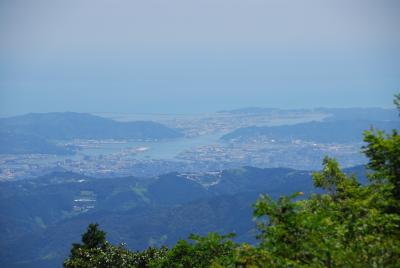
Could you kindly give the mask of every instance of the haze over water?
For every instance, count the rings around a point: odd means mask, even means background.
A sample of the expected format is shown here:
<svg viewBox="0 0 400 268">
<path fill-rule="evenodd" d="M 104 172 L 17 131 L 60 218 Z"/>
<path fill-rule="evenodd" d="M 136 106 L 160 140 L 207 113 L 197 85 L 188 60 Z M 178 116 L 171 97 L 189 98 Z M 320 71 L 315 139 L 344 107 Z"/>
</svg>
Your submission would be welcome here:
<svg viewBox="0 0 400 268">
<path fill-rule="evenodd" d="M 177 1 L 76 1 L 41 0 L 30 3 L 17 0 L 12 2 L 3 1 L 0 6 L 0 115 L 11 115 L 32 112 L 64 111 L 130 113 L 197 113 L 252 106 L 287 108 L 370 106 L 391 107 L 392 96 L 398 89 L 400 77 L 399 1 L 311 1 L 237 1 Z"/>
</svg>

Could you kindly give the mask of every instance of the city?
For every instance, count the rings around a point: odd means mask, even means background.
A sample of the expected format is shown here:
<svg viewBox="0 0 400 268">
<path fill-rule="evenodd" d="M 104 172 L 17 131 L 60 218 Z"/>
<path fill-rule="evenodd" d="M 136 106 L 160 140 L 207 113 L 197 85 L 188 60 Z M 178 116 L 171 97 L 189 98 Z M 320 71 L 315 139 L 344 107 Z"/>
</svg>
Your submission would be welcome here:
<svg viewBox="0 0 400 268">
<path fill-rule="evenodd" d="M 328 155 L 336 157 L 344 167 L 361 164 L 366 161 L 360 153 L 362 142 L 334 143 L 319 143 L 311 141 L 297 140 L 277 140 L 265 137 L 243 141 L 228 141 L 220 139 L 223 135 L 241 127 L 270 125 L 271 126 L 297 124 L 316 120 L 321 121 L 330 115 L 312 110 L 273 110 L 268 112 L 246 113 L 241 112 L 235 113 L 223 112 L 194 117 L 190 116 L 163 115 L 159 119 L 160 123 L 182 131 L 185 137 L 172 140 L 117 140 L 113 139 L 101 140 L 77 139 L 57 142 L 58 145 L 76 149 L 75 154 L 69 155 L 35 154 L 6 154 L 0 155 L 0 180 L 13 180 L 33 178 L 55 171 L 70 171 L 96 177 L 147 176 L 155 176 L 173 171 L 188 172 L 216 171 L 243 166 L 268 167 L 287 167 L 295 169 L 319 169 L 323 156 Z M 124 118 L 118 117 L 121 121 L 129 119 L 125 114 Z"/>
</svg>

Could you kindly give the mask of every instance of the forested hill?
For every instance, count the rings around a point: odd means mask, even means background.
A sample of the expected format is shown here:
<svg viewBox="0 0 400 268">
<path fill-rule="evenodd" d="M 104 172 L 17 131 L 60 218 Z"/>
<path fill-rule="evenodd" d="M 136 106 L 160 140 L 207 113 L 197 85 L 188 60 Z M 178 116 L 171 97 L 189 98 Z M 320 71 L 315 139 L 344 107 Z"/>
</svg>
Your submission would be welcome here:
<svg viewBox="0 0 400 268">
<path fill-rule="evenodd" d="M 18 134 L 33 135 L 46 139 L 159 139 L 174 138 L 182 136 L 180 132 L 174 129 L 169 128 L 161 124 L 148 121 L 120 122 L 105 118 L 84 113 L 64 112 L 66 113 L 34 113 L 18 116 L 0 119 L 0 130 L 3 132 L 9 132 Z"/>
</svg>

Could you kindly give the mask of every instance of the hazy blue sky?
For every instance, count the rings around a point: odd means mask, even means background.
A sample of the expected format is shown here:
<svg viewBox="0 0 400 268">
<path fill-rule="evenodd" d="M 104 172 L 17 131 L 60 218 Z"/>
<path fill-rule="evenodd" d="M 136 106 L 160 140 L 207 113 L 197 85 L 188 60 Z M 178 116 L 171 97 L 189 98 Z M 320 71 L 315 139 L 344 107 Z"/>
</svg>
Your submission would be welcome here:
<svg viewBox="0 0 400 268">
<path fill-rule="evenodd" d="M 155 113 L 164 112 L 200 112 L 249 106 L 292 108 L 306 107 L 391 106 L 392 95 L 400 90 L 400 1 L 394 0 L 314 0 L 273 1 L 263 0 L 140 0 L 40 0 L 34 1 L 0 0 L 0 115 L 33 112 L 62 111 Z"/>
</svg>

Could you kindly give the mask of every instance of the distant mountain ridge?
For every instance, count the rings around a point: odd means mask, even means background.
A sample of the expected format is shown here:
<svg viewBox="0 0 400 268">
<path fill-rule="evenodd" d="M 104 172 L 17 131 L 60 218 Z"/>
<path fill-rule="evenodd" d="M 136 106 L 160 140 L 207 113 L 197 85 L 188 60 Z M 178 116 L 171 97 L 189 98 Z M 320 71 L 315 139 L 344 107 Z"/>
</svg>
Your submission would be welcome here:
<svg viewBox="0 0 400 268">
<path fill-rule="evenodd" d="M 65 113 L 34 113 L 18 116 L 0 119 L 0 129 L 4 131 L 33 135 L 48 139 L 160 139 L 181 137 L 182 135 L 179 131 L 167 127 L 161 124 L 149 121 L 120 122 L 105 118 L 85 113 L 63 112 Z"/>
<path fill-rule="evenodd" d="M 282 114 L 280 115 L 288 114 L 303 113 L 307 112 L 322 113 L 327 115 L 326 121 L 359 120 L 385 121 L 388 120 L 392 121 L 394 120 L 398 120 L 398 113 L 396 109 L 392 109 L 373 107 L 359 108 L 361 107 L 347 108 L 325 108 L 295 109 L 282 109 L 278 108 L 258 107 L 246 107 L 237 109 L 229 110 L 224 110 L 217 112 L 222 114 L 243 115 L 269 115 Z"/>
<path fill-rule="evenodd" d="M 333 121 L 354 120 L 358 120 L 379 121 L 399 121 L 398 115 L 398 111 L 396 109 L 374 108 L 318 108 L 314 110 L 316 111 L 329 114 L 331 115 L 323 121 Z"/>
<path fill-rule="evenodd" d="M 314 111 L 311 109 L 283 109 L 277 108 L 257 107 L 243 107 L 245 108 L 241 108 L 229 110 L 223 110 L 216 112 L 222 114 L 243 115 L 265 115 L 282 114 L 286 114 L 302 112 L 307 112 Z"/>
<path fill-rule="evenodd" d="M 149 121 L 120 122 L 89 114 L 81 113 L 66 112 L 64 113 L 52 113 L 30 114 L 0 119 L 0 153 L 6 154 L 31 153 L 64 154 L 71 153 L 71 150 L 53 144 L 52 141 L 57 140 L 82 139 L 134 139 L 153 140 L 177 138 L 183 136 L 178 130 L 172 129 L 158 123 Z"/>
<path fill-rule="evenodd" d="M 330 121 L 301 123 L 293 125 L 273 126 L 256 126 L 241 128 L 235 130 L 221 137 L 221 140 L 227 141 L 234 140 L 244 141 L 257 138 L 265 138 L 277 140 L 286 140 L 296 139 L 313 142 L 332 143 L 361 142 L 363 139 L 363 131 L 372 127 L 390 132 L 393 129 L 399 129 L 400 125 L 400 121 L 381 121 L 359 120 L 344 120 L 336 121 L 334 120 Z"/>
</svg>

